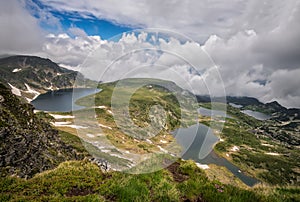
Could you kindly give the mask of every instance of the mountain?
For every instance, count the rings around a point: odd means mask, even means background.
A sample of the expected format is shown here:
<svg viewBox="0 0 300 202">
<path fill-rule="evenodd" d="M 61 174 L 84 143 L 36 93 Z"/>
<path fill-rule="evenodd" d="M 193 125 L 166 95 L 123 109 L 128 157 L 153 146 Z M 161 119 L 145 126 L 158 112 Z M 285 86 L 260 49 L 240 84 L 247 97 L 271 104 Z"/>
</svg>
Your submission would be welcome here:
<svg viewBox="0 0 300 202">
<path fill-rule="evenodd" d="M 60 163 L 67 160 L 75 159 L 79 159 L 81 158 L 73 147 L 68 145 L 61 141 L 58 135 L 58 131 L 52 128 L 50 124 L 41 119 L 34 114 L 32 105 L 26 103 L 22 103 L 20 99 L 11 93 L 10 89 L 1 84 L 0 85 L 0 168 L 2 176 L 9 175 L 14 175 L 25 178 L 31 177 L 35 174 L 55 167 Z"/>
<path fill-rule="evenodd" d="M 292 108 L 288 109 L 282 106 L 276 101 L 275 101 L 268 103 L 262 103 L 257 100 L 258 99 L 247 97 L 227 97 L 227 102 L 242 105 L 242 109 L 251 109 L 249 110 L 257 111 L 271 115 L 271 119 L 279 121 L 283 121 L 300 120 L 300 109 L 298 109 Z"/>
<path fill-rule="evenodd" d="M 67 145 L 60 140 L 56 131 L 51 128 L 48 123 L 40 119 L 33 113 L 31 105 L 22 103 L 6 86 L 0 85 L 0 149 L 0 167 L 2 175 L 0 179 L 0 201 L 210 201 L 259 201 L 264 202 L 297 201 L 299 190 L 296 186 L 278 187 L 273 188 L 265 185 L 259 187 L 249 188 L 237 181 L 233 175 L 223 167 L 211 165 L 205 170 L 200 169 L 201 165 L 189 160 L 178 160 L 164 169 L 153 172 L 136 175 L 110 170 L 103 172 L 94 162 L 84 161 L 67 161 L 55 166 L 60 162 L 70 159 L 77 159 L 76 152 L 72 147 Z M 242 149 L 229 154 L 241 162 L 245 157 L 252 169 L 262 162 L 266 169 L 262 176 L 266 176 L 270 173 L 281 181 L 282 175 L 278 177 L 274 174 L 290 173 L 291 163 L 284 160 L 288 159 L 297 162 L 297 158 L 284 156 L 279 157 L 267 155 L 265 159 L 258 140 L 254 134 L 248 132 L 249 125 L 244 123 L 242 119 L 233 119 L 226 126 L 222 137 L 225 141 L 219 142 L 226 145 L 225 149 L 231 150 L 232 145 L 238 145 Z M 171 127 L 173 125 L 171 120 L 176 118 L 179 106 L 174 96 L 157 84 L 163 83 L 170 88 L 179 89 L 172 83 L 152 80 L 150 85 L 145 85 L 132 95 L 131 116 L 137 119 L 135 124 L 142 124 L 150 120 L 145 115 L 149 104 L 165 104 L 165 109 L 171 115 L 169 121 Z M 150 140 L 154 144 L 148 145 L 129 137 L 124 136 L 116 131 L 110 110 L 110 99 L 115 83 L 100 84 L 102 91 L 96 95 L 96 105 L 103 107 L 95 109 L 98 121 L 104 125 L 109 133 L 109 140 L 118 146 L 128 149 L 140 149 L 135 151 L 155 149 L 155 145 L 164 145 L 162 140 L 164 133 Z M 86 148 L 76 135 L 69 134 L 67 140 L 72 144 Z M 129 88 L 140 81 L 135 79 L 125 82 L 127 88 L 120 91 L 124 96 Z M 121 155 L 120 151 L 114 148 L 107 152 L 101 152 L 106 156 L 115 152 L 116 157 Z M 167 166 L 169 160 L 168 156 L 164 153 L 160 162 Z M 89 97 L 79 99 L 78 102 L 89 104 Z M 281 152 L 291 151 L 278 146 Z M 255 153 L 241 147 L 249 148 L 248 143 Z M 9 174 L 15 174 L 23 178 L 13 176 L 2 176 Z M 147 168 L 148 164 L 143 164 L 140 169 Z M 91 109 L 79 110 L 81 114 Z M 34 174 L 44 170 L 49 170 L 34 176 Z M 176 90 L 180 95 L 187 92 Z M 246 140 L 242 137 L 248 137 L 250 141 Z M 149 159 L 149 163 L 153 163 L 153 159 Z M 243 167 L 243 173 L 247 168 Z M 91 137 L 91 127 L 89 133 Z M 26 177 L 30 179 L 22 179 Z"/>
<path fill-rule="evenodd" d="M 299 188 L 295 186 L 279 187 L 273 188 L 266 185 L 260 187 L 248 188 L 235 179 L 233 175 L 224 168 L 210 164 L 208 169 L 200 170 L 201 165 L 189 160 L 184 161 L 178 160 L 167 167 L 152 173 L 137 175 L 110 170 L 106 171 L 101 171 L 94 161 L 90 162 L 86 160 L 74 161 L 67 160 L 83 158 L 78 148 L 87 149 L 86 145 L 74 134 L 70 133 L 64 138 L 47 123 L 47 114 L 39 113 L 34 115 L 32 105 L 24 103 L 5 86 L 0 84 L 0 170 L 1 174 L 0 183 L 0 201 L 142 201 L 273 201 L 297 201 Z M 232 156 L 235 163 L 241 162 L 244 166 L 242 172 L 253 169 L 261 171 L 256 175 L 275 183 L 283 179 L 288 179 L 292 175 L 297 178 L 298 153 L 291 148 L 287 148 L 271 141 L 264 136 L 263 140 L 271 146 L 276 145 L 276 151 L 285 155 L 275 156 L 264 153 L 273 151 L 260 145 L 260 141 L 250 130 L 255 129 L 239 117 L 247 116 L 240 112 L 238 117 L 227 122 L 221 135 L 223 141 L 218 143 L 216 147 L 218 152 Z M 166 124 L 171 131 L 178 124 L 172 120 L 180 119 L 179 103 L 175 101 L 177 96 L 186 96 L 187 92 L 179 89 L 174 83 L 152 80 L 150 84 L 144 85 L 131 96 L 130 114 L 135 123 L 142 126 L 153 120 L 147 115 L 152 105 L 162 105 L 169 115 Z M 109 132 L 108 136 L 110 141 L 118 147 L 127 148 L 131 153 L 135 152 L 160 151 L 159 148 L 164 148 L 163 138 L 167 139 L 166 132 L 152 138 L 149 145 L 132 137 L 127 137 L 120 132 L 113 121 L 110 102 L 115 82 L 100 84 L 102 91 L 96 94 L 95 100 L 90 101 L 91 96 L 79 99 L 78 104 L 102 106 L 98 108 L 87 108 L 77 112 L 82 115 L 91 110 L 95 110 L 96 116 L 103 129 Z M 129 89 L 142 82 L 136 79 L 124 80 L 119 96 L 127 95 Z M 103 159 L 111 154 L 116 155 L 109 157 L 123 159 L 121 151 L 111 147 L 109 152 L 100 149 Z M 167 155 L 162 154 L 162 164 L 167 164 L 169 159 Z M 240 150 L 234 152 L 230 149 L 236 144 Z M 172 96 L 167 89 L 171 89 L 178 93 Z M 117 104 L 123 104 L 124 100 L 119 99 Z M 90 138 L 93 131 L 88 127 Z M 154 108 L 154 114 L 159 114 Z M 185 105 L 190 106 L 187 100 Z M 166 88 L 161 87 L 162 82 Z M 232 110 L 240 110 L 232 107 Z M 155 149 L 155 145 L 161 146 Z M 94 155 L 94 151 L 88 150 Z M 143 164 L 146 168 L 149 164 Z M 98 127 L 95 132 L 99 133 Z M 102 134 L 98 137 L 103 138 Z"/>
<path fill-rule="evenodd" d="M 45 92 L 49 90 L 55 90 L 63 88 L 72 88 L 76 79 L 79 86 L 91 83 L 92 81 L 85 79 L 83 75 L 75 71 L 66 69 L 61 67 L 57 64 L 48 59 L 41 58 L 36 56 L 11 56 L 4 58 L 0 58 L 0 82 L 12 89 L 13 93 L 19 96 L 25 97 L 29 102 L 38 95 Z"/>
<path fill-rule="evenodd" d="M 283 121 L 300 120 L 300 109 L 292 108 L 288 109 L 282 106 L 276 101 L 275 101 L 268 103 L 263 103 L 261 102 L 257 99 L 252 97 L 238 96 L 227 96 L 226 98 L 226 102 L 228 103 L 232 103 L 237 105 L 241 105 L 241 110 L 251 110 L 261 112 L 266 114 L 271 115 L 271 119 L 279 121 Z M 217 102 L 224 102 L 224 98 L 214 97 L 212 100 L 212 98 L 208 96 L 196 95 L 198 102 L 212 102 L 210 101 Z"/>
</svg>

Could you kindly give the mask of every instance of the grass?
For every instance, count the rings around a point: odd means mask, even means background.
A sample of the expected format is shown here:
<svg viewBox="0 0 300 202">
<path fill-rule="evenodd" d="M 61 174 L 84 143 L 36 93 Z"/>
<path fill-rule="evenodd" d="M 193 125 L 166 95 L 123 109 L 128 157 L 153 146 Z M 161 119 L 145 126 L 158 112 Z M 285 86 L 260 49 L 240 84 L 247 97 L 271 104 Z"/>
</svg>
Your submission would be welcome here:
<svg viewBox="0 0 300 202">
<path fill-rule="evenodd" d="M 112 156 L 107 153 L 102 152 L 97 148 L 93 145 L 87 142 L 85 142 L 75 135 L 72 134 L 65 131 L 60 130 L 59 133 L 59 135 L 62 141 L 69 145 L 71 145 L 75 148 L 78 153 L 78 155 L 84 156 L 86 157 L 95 156 L 98 158 L 105 159 L 111 164 L 113 164 L 125 167 L 130 163 L 130 161 L 125 159 L 119 158 L 115 156 Z"/>
<path fill-rule="evenodd" d="M 112 171 L 103 173 L 98 166 L 86 160 L 80 161 L 68 161 L 60 164 L 57 168 L 38 174 L 32 178 L 27 180 L 14 177 L 11 176 L 0 178 L 0 201 L 206 201 L 211 202 L 228 201 L 232 202 L 245 201 L 271 202 L 292 201 L 299 201 L 299 187 L 293 186 L 261 186 L 250 188 L 243 186 L 226 170 L 216 166 L 204 171 L 198 168 L 193 161 L 183 161 L 179 160 L 168 167 L 155 172 L 136 175 L 127 173 Z M 253 134 L 247 131 L 251 128 L 248 124 L 238 123 L 236 119 L 228 119 L 225 129 L 221 135 L 226 141 L 217 144 L 216 149 L 221 154 L 228 152 L 228 148 L 234 145 L 238 145 L 242 149 L 236 154 L 231 154 L 233 157 L 232 161 L 239 165 L 245 165 L 244 161 L 251 162 L 255 165 L 259 162 L 278 162 L 278 157 L 267 159 L 260 159 L 257 155 L 250 156 L 249 146 L 257 152 L 265 151 L 269 148 L 260 144 L 261 140 L 256 138 Z M 102 153 L 91 145 L 83 143 L 80 138 L 70 133 L 63 131 L 59 131 L 60 138 L 66 143 L 73 146 L 81 155 L 88 156 L 86 149 L 95 152 L 99 152 L 98 155 L 108 155 L 101 157 L 112 160 L 109 154 Z M 277 147 L 278 151 L 282 152 L 287 151 L 282 147 L 265 139 L 263 140 Z M 110 116 L 105 110 L 99 110 L 101 116 L 104 120 Z M 249 169 L 252 165 L 246 165 L 243 169 Z M 140 169 L 149 165 L 143 164 Z M 160 158 L 167 158 L 167 156 L 160 156 Z M 251 158 L 246 160 L 241 157 Z M 119 163 L 120 159 L 114 159 Z M 264 177 L 258 176 L 259 180 Z M 271 173 L 272 175 L 276 176 L 276 173 Z M 247 148 L 242 146 L 247 144 Z M 236 127 L 237 124 L 242 127 Z M 272 179 L 267 176 L 266 179 Z M 122 162 L 126 164 L 129 162 Z"/>
<path fill-rule="evenodd" d="M 69 161 L 61 164 L 55 169 L 41 173 L 28 180 L 11 177 L 1 178 L 0 183 L 1 192 L 0 201 L 181 201 L 185 200 L 194 201 L 239 201 L 268 201 L 272 202 L 287 201 L 296 201 L 300 190 L 292 187 L 278 188 L 271 191 L 262 187 L 254 189 L 245 189 L 223 184 L 218 181 L 209 181 L 205 173 L 201 170 L 191 161 L 180 161 L 176 162 L 169 167 L 165 169 L 151 173 L 137 175 L 118 172 L 111 172 L 103 173 L 96 165 L 86 161 Z"/>
<path fill-rule="evenodd" d="M 251 117 L 245 115 L 230 107 L 228 107 L 228 111 L 233 118 L 226 118 L 226 122 L 222 131 L 219 135 L 224 141 L 217 144 L 214 149 L 220 155 L 229 160 L 236 165 L 242 170 L 261 180 L 261 181 L 270 185 L 295 185 L 299 186 L 299 171 L 295 168 L 299 168 L 300 156 L 296 148 L 291 147 L 287 147 L 267 136 L 257 135 L 253 132 L 262 122 L 255 120 Z M 239 151 L 233 152 L 230 149 L 234 146 L 239 146 Z M 277 156 L 269 155 L 270 151 L 272 153 L 278 153 L 281 155 Z M 265 120 L 264 124 L 266 124 Z"/>
<path fill-rule="evenodd" d="M 219 181 L 224 184 L 232 185 L 240 188 L 244 188 L 247 189 L 248 187 L 238 178 L 226 168 L 224 167 L 213 164 L 211 164 L 210 163 L 209 168 L 204 170 L 209 180 L 214 181 Z"/>
<path fill-rule="evenodd" d="M 118 148 L 128 150 L 131 152 L 140 154 L 151 153 L 159 150 L 155 145 L 165 146 L 159 142 L 163 136 L 165 141 L 174 141 L 174 137 L 169 132 L 182 125 L 187 126 L 196 123 L 189 112 L 191 107 L 191 101 L 181 96 L 182 90 L 177 87 L 174 83 L 166 81 L 151 79 L 124 79 L 121 84 L 116 82 L 100 84 L 99 87 L 103 90 L 95 95 L 87 96 L 76 101 L 76 104 L 91 107 L 89 109 L 77 111 L 75 115 L 79 117 L 88 117 L 83 113 L 95 113 L 97 117 L 97 121 L 102 124 L 111 127 L 112 130 L 102 129 L 106 136 L 113 145 Z M 94 106 L 105 106 L 107 109 L 91 109 Z M 114 113 L 118 113 L 114 117 L 107 111 L 114 109 Z M 127 104 L 126 99 L 129 103 L 129 112 L 126 111 Z M 128 124 L 128 119 L 133 120 L 133 125 Z M 150 144 L 144 139 L 149 139 L 155 144 Z M 113 95 L 118 97 L 112 104 Z M 172 92 L 166 88 L 176 89 Z M 162 113 L 157 106 L 161 106 Z M 136 90 L 136 85 L 141 86 Z M 178 98 L 181 100 L 181 106 L 179 103 Z M 83 118 L 86 124 L 88 120 Z M 157 131 L 156 126 L 161 127 Z M 123 115 L 129 113 L 128 117 Z M 162 115 L 158 119 L 157 115 Z M 114 118 L 118 118 L 117 123 Z M 166 116 L 163 116 L 164 112 Z M 95 112 L 90 111 L 95 110 Z"/>
<path fill-rule="evenodd" d="M 300 185 L 297 179 L 299 176 L 298 168 L 300 159 L 296 148 L 287 148 L 268 137 L 255 135 L 253 131 L 265 123 L 243 114 L 240 110 L 229 105 L 213 102 L 215 103 L 199 103 L 200 106 L 210 109 L 222 110 L 227 109 L 227 113 L 234 118 L 227 118 L 222 131 L 218 136 L 226 141 L 220 142 L 215 146 L 215 152 L 229 160 L 247 173 L 270 185 Z M 113 116 L 109 114 L 103 109 L 95 109 L 98 116 L 98 121 L 103 124 L 111 126 L 114 130 L 106 130 L 107 136 L 112 143 L 118 148 L 122 148 L 131 152 L 143 154 L 157 151 L 155 145 L 159 145 L 163 136 L 167 136 L 167 141 L 172 141 L 173 136 L 168 135 L 170 131 L 180 126 L 180 121 L 185 123 L 185 127 L 194 123 L 182 119 L 180 111 L 180 107 L 175 95 L 164 88 L 155 85 L 165 81 L 152 80 L 153 85 L 150 89 L 146 84 L 132 93 L 132 87 L 148 80 L 143 79 L 132 79 L 124 81 L 126 85 L 122 85 L 117 91 L 119 100 L 116 104 L 121 106 L 128 95 L 131 95 L 129 108 L 130 116 L 134 123 L 142 128 L 149 126 L 150 119 L 149 114 L 151 107 L 158 104 L 162 106 L 168 113 L 167 122 L 163 131 L 157 136 L 150 138 L 154 145 L 142 142 L 137 143 L 134 139 L 142 134 L 130 128 L 126 131 L 120 131 L 114 122 Z M 110 109 L 111 105 L 111 99 L 117 83 L 106 83 L 98 86 L 103 90 L 95 96 L 88 96 L 77 101 L 77 104 L 88 106 L 99 106 L 103 105 Z M 198 121 L 212 128 L 217 127 L 221 124 L 216 120 L 209 117 L 201 116 Z M 265 153 L 277 151 L 282 156 L 272 156 Z M 231 152 L 230 150 L 233 146 L 237 146 L 241 149 L 237 152 Z M 262 145 L 263 141 L 275 146 L 273 148 Z M 127 131 L 131 136 L 126 135 Z M 141 135 L 144 137 L 147 133 Z"/>
</svg>

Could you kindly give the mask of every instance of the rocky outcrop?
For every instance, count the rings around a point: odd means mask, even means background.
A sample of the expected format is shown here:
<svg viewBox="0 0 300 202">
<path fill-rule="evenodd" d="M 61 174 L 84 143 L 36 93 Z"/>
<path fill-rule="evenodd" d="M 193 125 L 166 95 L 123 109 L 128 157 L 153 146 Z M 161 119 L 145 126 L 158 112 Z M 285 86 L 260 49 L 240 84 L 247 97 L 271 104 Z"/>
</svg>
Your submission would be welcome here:
<svg viewBox="0 0 300 202">
<path fill-rule="evenodd" d="M 10 89 L 1 84 L 0 85 L 0 165 L 1 175 L 15 175 L 26 178 L 31 177 L 35 174 L 42 171 L 53 168 L 61 162 L 73 159 L 81 159 L 77 155 L 75 149 L 63 143 L 58 136 L 58 131 L 54 129 L 46 122 L 36 116 L 33 112 L 33 107 L 29 104 L 21 102 L 16 96 L 11 93 Z"/>
</svg>

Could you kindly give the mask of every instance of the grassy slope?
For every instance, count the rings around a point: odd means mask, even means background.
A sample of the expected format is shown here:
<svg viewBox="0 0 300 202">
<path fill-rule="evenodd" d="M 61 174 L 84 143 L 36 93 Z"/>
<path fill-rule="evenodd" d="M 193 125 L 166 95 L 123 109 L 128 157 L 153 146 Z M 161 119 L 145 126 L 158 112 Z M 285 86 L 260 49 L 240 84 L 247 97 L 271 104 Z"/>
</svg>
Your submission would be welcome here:
<svg viewBox="0 0 300 202">
<path fill-rule="evenodd" d="M 102 173 L 100 169 L 94 164 L 84 161 L 69 161 L 62 164 L 54 170 L 47 171 L 37 175 L 33 178 L 26 180 L 13 177 L 1 178 L 0 185 L 1 190 L 0 201 L 181 201 L 185 200 L 196 201 L 268 201 L 272 202 L 281 201 L 297 201 L 297 190 L 293 188 L 279 188 L 271 190 L 261 188 L 257 188 L 253 190 L 247 190 L 228 185 L 224 185 L 216 181 L 209 181 L 204 172 L 197 167 L 192 161 L 177 162 L 167 168 L 153 173 L 137 175 L 115 172 Z"/>
<path fill-rule="evenodd" d="M 251 131 L 261 125 L 261 122 L 240 112 L 240 110 L 229 106 L 224 106 L 220 103 L 214 103 L 214 108 L 222 110 L 226 107 L 230 115 L 234 117 L 234 119 L 228 118 L 221 134 L 220 135 L 224 142 L 220 142 L 216 145 L 215 150 L 218 154 L 228 159 L 250 175 L 254 176 L 262 181 L 272 185 L 297 185 L 297 177 L 299 177 L 299 172 L 297 173 L 299 166 L 299 155 L 296 148 L 288 148 L 274 141 L 270 138 L 265 136 L 257 137 Z M 161 88 L 159 90 L 150 92 L 148 88 L 142 88 L 133 95 L 131 112 L 134 118 L 138 117 L 134 113 L 137 111 L 142 111 L 145 113 L 139 113 L 138 121 L 136 124 L 142 125 L 143 122 L 147 122 L 147 110 L 140 110 L 144 104 L 152 105 L 155 102 L 165 103 L 163 99 L 153 101 L 153 97 L 165 98 L 168 94 L 162 94 Z M 110 106 L 111 95 L 115 85 L 113 82 L 108 84 L 103 84 L 99 87 L 104 90 L 95 97 L 95 104 L 100 106 L 101 105 Z M 78 101 L 79 104 L 90 106 L 94 104 L 94 97 L 90 96 Z M 175 105 L 168 106 L 167 110 L 176 109 L 171 112 L 175 114 L 174 119 L 178 118 L 178 106 L 175 102 Z M 204 117 L 200 117 L 200 122 L 212 126 L 217 123 L 212 122 L 208 119 Z M 235 145 L 239 147 L 241 151 L 235 152 L 231 152 L 230 149 Z M 274 151 L 284 155 L 276 156 L 268 155 L 267 152 L 274 152 Z M 201 103 L 201 107 L 211 108 L 211 103 Z M 161 137 L 161 136 L 159 136 L 152 139 L 156 144 Z M 152 151 L 146 143 L 143 147 L 147 151 Z M 114 137 L 121 138 L 112 134 L 111 138 L 114 142 Z M 132 143 L 128 141 L 127 148 L 131 147 Z M 271 145 L 271 147 L 262 145 L 263 143 L 267 143 Z M 172 99 L 167 101 L 174 103 Z M 143 103 L 142 106 L 135 103 Z M 122 143 L 116 146 L 122 147 Z M 99 110 L 100 117 L 103 117 Z M 104 122 L 109 125 L 110 119 L 109 122 Z M 229 157 L 225 156 L 230 153 Z M 176 124 L 172 126 L 175 128 Z M 158 94 L 161 96 L 156 96 Z"/>
<path fill-rule="evenodd" d="M 167 168 L 153 173 L 137 175 L 133 175 L 119 172 L 114 172 L 102 173 L 100 169 L 94 164 L 84 161 L 69 161 L 61 164 L 58 168 L 38 174 L 34 178 L 27 180 L 11 177 L 1 178 L 0 183 L 0 201 L 98 201 L 181 201 L 185 200 L 196 201 L 282 201 L 295 201 L 299 200 L 299 188 L 291 187 L 280 188 L 260 187 L 249 189 L 240 188 L 230 185 L 225 185 L 216 180 L 211 176 L 219 174 L 215 168 L 208 176 L 204 171 L 199 169 L 192 161 L 179 161 Z M 229 130 L 220 136 L 227 141 L 218 144 L 216 149 L 221 155 L 233 145 L 243 145 L 247 140 L 247 144 L 256 145 L 259 143 L 248 134 L 243 133 L 250 129 L 248 122 L 250 120 L 245 120 L 245 125 L 238 123 L 231 123 L 233 126 L 227 125 Z M 60 132 L 61 139 L 65 142 L 74 146 L 80 153 L 87 154 L 85 148 L 79 138 L 66 132 Z M 96 105 L 101 106 L 101 105 L 110 106 L 111 84 L 102 84 L 101 88 L 106 87 L 96 98 Z M 114 127 L 111 116 L 105 110 L 97 109 L 99 121 Z M 240 130 L 231 131 L 237 124 L 244 127 Z M 132 110 L 133 116 L 138 107 L 133 104 Z M 91 102 L 91 106 L 95 105 L 92 97 L 87 97 Z M 147 121 L 147 116 L 141 115 L 142 120 Z M 170 123 L 170 127 L 176 127 L 176 124 Z M 135 99 L 138 100 L 139 96 L 137 92 Z M 161 95 L 159 101 L 164 102 Z M 239 138 L 242 133 L 245 138 Z M 129 141 L 127 146 L 132 145 Z M 142 122 L 137 122 L 137 124 L 142 124 Z M 86 104 L 87 100 L 83 102 Z M 176 115 L 176 108 L 174 112 Z"/>
<path fill-rule="evenodd" d="M 254 130 L 262 124 L 268 124 L 268 121 L 261 122 L 240 112 L 240 110 L 227 105 L 227 112 L 234 118 L 227 118 L 222 131 L 219 135 L 224 141 L 218 143 L 215 147 L 215 151 L 220 155 L 234 163 L 244 171 L 264 182 L 273 185 L 295 185 L 299 186 L 299 175 L 300 159 L 299 150 L 295 147 L 287 147 L 279 142 L 274 140 L 268 136 L 257 135 L 256 136 Z M 202 118 L 204 124 L 209 125 L 213 125 L 214 121 L 206 118 Z M 240 150 L 236 152 L 229 150 L 234 146 L 238 146 Z M 203 103 L 202 106 L 209 108 L 211 104 Z M 279 156 L 268 155 L 267 153 L 279 153 Z M 229 153 L 229 157 L 225 155 Z"/>
<path fill-rule="evenodd" d="M 129 150 L 130 152 L 137 153 L 151 153 L 159 149 L 153 145 L 165 146 L 159 142 L 163 136 L 165 141 L 172 141 L 173 137 L 169 132 L 180 126 L 180 121 L 186 126 L 196 123 L 189 118 L 188 109 L 184 113 L 184 120 L 181 116 L 180 106 L 175 96 L 177 95 L 157 85 L 162 83 L 171 87 L 172 88 L 178 88 L 174 83 L 158 80 L 149 80 L 153 87 L 149 88 L 146 85 L 134 92 L 130 100 L 129 113 L 135 125 L 142 127 L 148 127 L 150 122 L 150 117 L 148 116 L 151 106 L 156 105 L 162 106 L 167 113 L 167 119 L 164 128 L 156 136 L 148 138 L 155 144 L 150 144 L 145 141 L 141 141 L 137 144 L 133 137 L 137 137 L 142 136 L 147 137 L 146 131 L 134 130 L 132 128 L 128 128 L 127 134 L 132 134 L 129 136 L 124 133 L 124 128 L 126 131 L 126 125 L 124 125 L 123 130 L 120 130 L 118 126 L 115 124 L 113 116 L 106 110 L 111 108 L 111 103 L 112 95 L 115 89 L 116 83 L 109 83 L 99 84 L 102 91 L 96 94 L 96 96 L 92 95 L 77 100 L 76 104 L 89 107 L 94 106 L 106 106 L 108 109 L 94 109 L 97 115 L 97 119 L 102 125 L 110 126 L 112 130 L 103 129 L 109 140 L 118 148 Z M 127 83 L 122 86 L 118 93 L 120 102 L 116 103 L 117 105 L 122 106 L 124 105 L 123 101 L 135 85 L 144 82 L 144 79 L 132 79 L 126 81 Z M 87 109 L 76 112 L 76 116 L 85 117 L 84 113 L 91 113 Z M 185 105 L 188 106 L 189 101 L 182 99 Z M 175 89 L 177 93 L 182 91 L 179 89 Z M 146 132 L 144 134 L 140 132 Z"/>
<path fill-rule="evenodd" d="M 298 193 L 299 189 L 293 187 L 279 188 L 261 187 L 249 189 L 240 188 L 230 185 L 225 185 L 214 179 L 208 176 L 191 161 L 179 161 L 165 169 L 152 173 L 147 174 L 135 175 L 118 172 L 112 172 L 104 173 L 94 164 L 84 161 L 70 161 L 61 164 L 58 168 L 38 174 L 34 177 L 28 180 L 12 177 L 0 178 L 0 201 L 181 201 L 185 200 L 196 201 L 268 201 L 272 202 L 281 201 L 297 201 Z M 60 132 L 60 137 L 65 143 L 73 145 L 80 153 L 87 153 L 79 138 L 71 134 L 64 132 Z"/>
</svg>

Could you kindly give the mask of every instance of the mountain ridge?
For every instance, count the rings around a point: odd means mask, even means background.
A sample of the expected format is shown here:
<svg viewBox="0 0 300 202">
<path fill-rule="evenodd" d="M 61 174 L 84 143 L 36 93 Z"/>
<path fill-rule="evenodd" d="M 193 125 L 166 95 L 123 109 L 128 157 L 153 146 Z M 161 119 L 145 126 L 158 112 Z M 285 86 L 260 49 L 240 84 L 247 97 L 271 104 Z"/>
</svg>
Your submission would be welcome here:
<svg viewBox="0 0 300 202">
<path fill-rule="evenodd" d="M 12 90 L 12 92 L 20 97 L 25 97 L 28 103 L 39 95 L 39 94 L 44 93 L 50 90 L 56 90 L 64 88 L 68 88 L 79 87 L 91 84 L 93 82 L 90 80 L 85 78 L 81 73 L 61 67 L 56 63 L 49 59 L 43 58 L 37 56 L 19 55 L 0 58 L 0 81 L 6 86 Z M 77 86 L 75 86 L 75 80 Z"/>
</svg>

